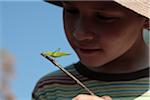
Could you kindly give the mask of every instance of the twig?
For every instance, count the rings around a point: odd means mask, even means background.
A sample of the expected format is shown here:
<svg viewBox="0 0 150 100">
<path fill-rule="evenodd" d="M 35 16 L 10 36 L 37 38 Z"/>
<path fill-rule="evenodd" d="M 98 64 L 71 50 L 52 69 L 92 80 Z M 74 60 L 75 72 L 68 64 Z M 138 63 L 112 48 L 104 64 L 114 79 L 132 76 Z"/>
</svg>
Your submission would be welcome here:
<svg viewBox="0 0 150 100">
<path fill-rule="evenodd" d="M 70 77 L 75 81 L 78 83 L 76 84 L 78 84 L 86 90 L 89 94 L 94 95 L 94 93 L 90 90 L 80 81 L 74 76 L 64 68 L 59 64 L 52 58 L 41 53 L 41 55 L 47 59 L 51 62 L 57 67 Z"/>
</svg>

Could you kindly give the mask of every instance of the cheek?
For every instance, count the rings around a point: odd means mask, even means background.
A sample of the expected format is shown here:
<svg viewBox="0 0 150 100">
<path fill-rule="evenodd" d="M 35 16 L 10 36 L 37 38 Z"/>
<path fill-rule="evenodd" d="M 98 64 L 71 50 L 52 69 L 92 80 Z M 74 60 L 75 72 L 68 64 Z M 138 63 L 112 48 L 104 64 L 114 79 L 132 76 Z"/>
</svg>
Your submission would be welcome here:
<svg viewBox="0 0 150 100">
<path fill-rule="evenodd" d="M 133 46 L 137 39 L 139 35 L 140 30 L 138 30 L 134 28 L 135 27 L 133 24 L 133 27 L 130 27 L 128 25 L 124 24 L 125 25 L 120 25 L 120 27 L 117 27 L 115 24 L 110 26 L 108 24 L 107 27 L 102 26 L 103 29 L 97 28 L 98 29 L 97 32 L 102 32 L 96 36 L 100 38 L 97 39 L 104 49 L 105 51 L 106 57 L 110 57 L 110 58 L 114 59 L 121 55 L 122 55 Z"/>
<path fill-rule="evenodd" d="M 108 60 L 110 57 L 110 61 L 111 60 L 115 59 L 124 54 L 133 47 L 137 40 L 139 35 L 138 34 L 138 33 L 135 34 L 134 32 L 136 32 L 136 29 L 133 33 L 133 31 L 130 30 L 126 31 L 128 30 L 123 30 L 121 31 L 115 31 L 115 33 L 113 33 L 110 35 L 108 35 L 108 34 L 104 36 L 106 38 L 103 38 L 103 43 L 102 43 L 105 49 L 105 53 L 107 56 L 105 57 L 109 57 Z"/>
<path fill-rule="evenodd" d="M 64 10 L 63 16 L 64 24 L 64 28 L 66 33 L 72 33 L 75 28 L 74 28 L 76 21 L 76 16 L 72 16 L 66 13 L 65 12 Z"/>
<path fill-rule="evenodd" d="M 63 15 L 64 27 L 66 36 L 71 45 L 74 45 L 73 42 L 75 40 L 73 36 L 73 33 L 75 29 L 75 25 L 77 24 L 77 18 L 79 17 L 75 16 L 71 16 L 67 14 L 65 14 L 65 11 Z"/>
<path fill-rule="evenodd" d="M 140 26 L 137 30 L 137 26 L 133 23 L 130 23 L 130 26 L 128 21 L 128 23 L 123 21 L 116 21 L 118 22 L 107 24 L 103 23 L 101 26 L 101 24 L 97 25 L 99 24 L 96 25 L 94 31 L 95 29 L 95 33 L 99 33 L 97 34 L 98 36 L 96 37 L 100 37 L 99 38 L 103 43 L 103 41 L 107 42 L 108 41 L 115 42 L 115 41 L 119 43 L 119 41 L 124 41 L 124 43 L 127 41 L 134 41 L 134 39 L 136 39 L 139 35 L 140 31 L 141 33 L 141 28 Z"/>
<path fill-rule="evenodd" d="M 73 41 L 74 41 L 73 35 L 74 25 L 73 27 L 74 23 L 71 18 L 68 17 L 64 14 L 63 18 L 64 22 L 64 28 L 66 36 L 69 42 L 73 49 L 74 47 Z"/>
</svg>

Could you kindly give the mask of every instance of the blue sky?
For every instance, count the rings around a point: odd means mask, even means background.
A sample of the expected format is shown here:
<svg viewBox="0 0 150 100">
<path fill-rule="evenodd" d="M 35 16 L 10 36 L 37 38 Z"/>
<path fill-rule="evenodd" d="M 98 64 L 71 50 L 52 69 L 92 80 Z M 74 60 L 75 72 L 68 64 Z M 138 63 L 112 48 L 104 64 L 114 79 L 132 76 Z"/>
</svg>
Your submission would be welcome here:
<svg viewBox="0 0 150 100">
<path fill-rule="evenodd" d="M 42 1 L 38 0 L 31 1 L 27 0 L 22 1 L 16 0 L 17 1 L 11 0 L 5 0 L 5 2 L 0 0 L 0 48 L 4 48 L 14 55 L 16 60 L 14 67 L 16 71 L 16 75 L 14 80 L 12 82 L 12 87 L 13 91 L 16 96 L 17 100 L 30 100 L 31 98 L 31 93 L 37 81 L 44 75 L 58 69 L 40 55 L 41 52 L 49 50 L 54 50 L 54 52 L 57 48 L 61 48 L 62 51 L 66 51 L 71 53 L 71 56 L 59 58 L 57 60 L 62 66 L 66 66 L 70 64 L 74 63 L 78 61 L 78 58 L 69 45 L 65 36 L 63 28 L 62 13 L 62 8 L 54 6 Z"/>
<path fill-rule="evenodd" d="M 71 53 L 71 56 L 59 58 L 57 60 L 62 66 L 66 66 L 73 63 L 78 61 L 77 57 L 70 46 L 69 45 L 65 36 L 63 28 L 62 15 L 62 9 L 59 7 L 54 6 L 42 1 L 14 1 L 8 0 L 6 1 L 0 1 L 0 15 L 1 13 L 0 19 L 1 27 L 0 25 L 1 30 L 0 34 L 1 38 L 1 48 L 4 48 L 8 51 L 15 56 L 16 61 L 14 67 L 16 71 L 15 79 L 12 82 L 12 87 L 13 91 L 16 96 L 17 100 L 30 100 L 31 98 L 31 93 L 37 81 L 44 75 L 48 73 L 58 69 L 39 54 L 42 52 L 48 50 L 54 50 L 60 47 L 62 51 L 66 51 Z"/>
</svg>

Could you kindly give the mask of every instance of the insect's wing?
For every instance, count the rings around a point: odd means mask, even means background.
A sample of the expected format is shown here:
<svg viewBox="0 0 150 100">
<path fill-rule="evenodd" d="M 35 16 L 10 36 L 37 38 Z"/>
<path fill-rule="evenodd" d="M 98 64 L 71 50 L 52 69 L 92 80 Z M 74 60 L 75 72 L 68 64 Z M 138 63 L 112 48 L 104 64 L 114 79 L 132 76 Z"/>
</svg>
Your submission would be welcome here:
<svg viewBox="0 0 150 100">
<path fill-rule="evenodd" d="M 56 58 L 58 57 L 70 55 L 69 53 L 65 52 L 58 52 L 54 51 L 56 52 L 49 51 L 45 51 L 47 52 L 43 52 L 42 55 L 46 56 L 50 56 Z"/>
<path fill-rule="evenodd" d="M 53 57 L 58 57 L 70 55 L 69 53 L 65 52 L 55 52 L 53 55 Z"/>
<path fill-rule="evenodd" d="M 52 56 L 53 52 L 49 51 L 41 53 L 46 56 Z"/>
</svg>

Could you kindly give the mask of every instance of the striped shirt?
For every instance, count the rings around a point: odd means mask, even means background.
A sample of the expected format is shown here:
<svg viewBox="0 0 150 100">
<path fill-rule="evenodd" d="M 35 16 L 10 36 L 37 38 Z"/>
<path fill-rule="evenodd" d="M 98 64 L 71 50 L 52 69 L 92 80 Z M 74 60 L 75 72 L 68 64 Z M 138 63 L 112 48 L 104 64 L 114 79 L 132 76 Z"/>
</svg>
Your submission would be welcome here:
<svg viewBox="0 0 150 100">
<path fill-rule="evenodd" d="M 112 97 L 113 99 L 114 100 L 150 100 L 150 93 L 148 92 L 147 92 L 149 88 L 149 68 L 144 69 L 139 71 L 126 74 L 110 74 L 94 72 L 90 70 L 88 70 L 85 66 L 80 63 L 75 64 L 71 65 L 65 68 L 75 76 L 85 85 L 96 95 L 99 96 L 107 95 Z M 39 80 L 34 89 L 32 95 L 32 100 L 71 100 L 71 99 L 79 94 L 87 94 L 87 91 L 80 86 L 73 80 L 64 73 L 62 71 L 58 70 L 43 77 Z"/>
</svg>

